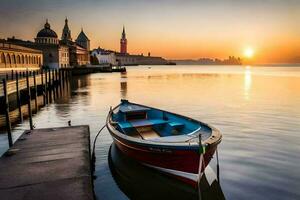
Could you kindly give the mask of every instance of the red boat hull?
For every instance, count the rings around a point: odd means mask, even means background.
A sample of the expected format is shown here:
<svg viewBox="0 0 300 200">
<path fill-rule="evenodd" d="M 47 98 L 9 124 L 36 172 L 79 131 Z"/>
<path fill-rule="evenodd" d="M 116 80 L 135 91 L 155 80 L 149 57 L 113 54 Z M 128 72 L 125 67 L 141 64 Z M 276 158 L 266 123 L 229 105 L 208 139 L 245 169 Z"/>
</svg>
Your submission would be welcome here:
<svg viewBox="0 0 300 200">
<path fill-rule="evenodd" d="M 124 140 L 122 141 L 115 138 L 114 137 L 114 141 L 119 149 L 126 155 L 138 161 L 139 162 L 157 167 L 185 172 L 189 173 L 198 174 L 199 162 L 200 157 L 199 152 L 192 149 L 190 150 L 171 149 L 167 149 L 147 147 L 138 144 L 131 144 Z M 216 149 L 216 146 L 210 148 L 205 152 L 204 157 L 204 164 L 201 171 L 203 171 L 210 161 Z"/>
</svg>

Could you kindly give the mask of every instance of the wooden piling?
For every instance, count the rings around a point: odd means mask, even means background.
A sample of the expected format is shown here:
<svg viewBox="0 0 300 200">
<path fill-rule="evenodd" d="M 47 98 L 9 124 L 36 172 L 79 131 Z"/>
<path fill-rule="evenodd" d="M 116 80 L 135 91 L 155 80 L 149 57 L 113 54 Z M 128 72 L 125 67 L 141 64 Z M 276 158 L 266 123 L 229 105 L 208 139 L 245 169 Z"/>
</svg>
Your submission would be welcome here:
<svg viewBox="0 0 300 200">
<path fill-rule="evenodd" d="M 62 70 L 60 69 L 58 70 L 59 78 L 59 84 L 60 96 L 62 96 L 62 78 L 61 74 Z"/>
<path fill-rule="evenodd" d="M 48 88 L 49 98 L 49 102 L 52 103 L 52 88 L 51 83 L 52 85 L 51 78 L 51 70 L 48 71 L 48 77 L 49 75 L 48 80 Z"/>
<path fill-rule="evenodd" d="M 55 77 L 56 79 L 55 74 L 55 69 L 54 69 L 52 74 L 53 82 L 53 90 L 54 96 L 54 100 L 57 99 L 56 92 L 56 81 Z"/>
<path fill-rule="evenodd" d="M 27 69 L 26 73 L 26 77 L 27 89 L 27 96 L 28 106 L 29 122 L 30 126 L 30 130 L 33 130 L 32 114 L 31 105 L 31 95 L 30 86 L 29 77 L 29 73 Z"/>
<path fill-rule="evenodd" d="M 51 82 L 53 97 L 53 101 L 55 101 L 56 97 L 55 82 L 55 78 L 54 74 L 55 70 L 56 69 L 52 70 L 51 76 L 52 82 Z"/>
<path fill-rule="evenodd" d="M 43 99 L 43 104 L 45 107 L 46 103 L 45 88 L 44 82 L 44 78 L 43 69 L 40 74 L 41 78 L 41 84 Z"/>
<path fill-rule="evenodd" d="M 19 75 L 16 71 L 16 94 L 17 99 L 15 100 L 17 100 L 17 104 L 19 113 L 19 116 L 20 122 L 23 122 L 23 119 L 21 100 L 19 86 Z"/>
<path fill-rule="evenodd" d="M 35 101 L 35 113 L 39 112 L 38 111 L 38 95 L 37 90 L 36 77 L 36 73 L 37 72 L 33 71 L 33 75 L 34 85 Z"/>
<path fill-rule="evenodd" d="M 50 103 L 49 102 L 48 93 L 48 72 L 46 69 L 45 74 L 45 87 L 44 91 L 46 96 L 46 104 Z"/>
<path fill-rule="evenodd" d="M 62 86 L 64 90 L 65 84 L 65 70 L 62 70 Z"/>
<path fill-rule="evenodd" d="M 58 98 L 59 97 L 59 93 L 58 88 L 59 90 L 59 84 L 58 73 L 58 69 L 56 69 L 55 72 L 56 86 L 55 84 L 56 88 L 56 97 Z"/>
<path fill-rule="evenodd" d="M 5 109 L 6 123 L 7 135 L 8 137 L 9 147 L 12 147 L 13 143 L 12 139 L 11 126 L 9 112 L 9 102 L 7 88 L 7 83 L 6 79 L 3 79 L 3 89 L 5 101 Z"/>
</svg>

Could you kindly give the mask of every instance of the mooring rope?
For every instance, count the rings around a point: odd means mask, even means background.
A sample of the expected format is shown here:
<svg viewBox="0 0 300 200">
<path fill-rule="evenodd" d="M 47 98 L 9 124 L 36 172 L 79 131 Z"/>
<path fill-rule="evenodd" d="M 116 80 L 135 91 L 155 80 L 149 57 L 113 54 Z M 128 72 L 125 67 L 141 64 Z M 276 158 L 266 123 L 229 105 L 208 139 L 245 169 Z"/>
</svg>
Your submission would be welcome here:
<svg viewBox="0 0 300 200">
<path fill-rule="evenodd" d="M 92 154 L 92 159 L 91 157 L 92 161 L 91 159 L 93 169 L 93 173 L 95 170 L 95 164 L 96 160 L 95 151 L 96 142 L 98 138 L 98 137 L 102 131 L 106 126 L 105 124 L 98 132 L 95 138 L 93 143 Z"/>
<path fill-rule="evenodd" d="M 217 175 L 218 183 L 220 184 L 219 170 L 219 160 L 218 151 L 218 147 L 216 148 L 216 152 L 217 166 Z"/>
<path fill-rule="evenodd" d="M 201 178 L 203 173 L 202 172 L 202 165 L 204 164 L 205 167 L 204 158 L 204 152 L 202 144 L 202 136 L 203 135 L 199 134 L 199 148 L 200 156 L 199 160 L 198 173 L 198 199 L 201 200 L 202 200 L 202 194 L 200 186 Z"/>
</svg>

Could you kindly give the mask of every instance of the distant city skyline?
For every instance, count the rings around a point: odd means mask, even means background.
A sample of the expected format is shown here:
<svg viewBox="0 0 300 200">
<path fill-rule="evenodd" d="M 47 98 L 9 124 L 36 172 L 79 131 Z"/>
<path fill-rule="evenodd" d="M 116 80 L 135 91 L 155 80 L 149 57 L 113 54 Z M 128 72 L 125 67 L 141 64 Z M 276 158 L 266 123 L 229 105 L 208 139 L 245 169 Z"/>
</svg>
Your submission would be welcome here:
<svg viewBox="0 0 300 200">
<path fill-rule="evenodd" d="M 168 59 L 196 59 L 204 57 L 224 59 L 229 56 L 244 57 L 250 53 L 252 62 L 257 63 L 300 63 L 300 28 L 299 24 L 300 16 L 300 1 L 294 0 L 283 1 L 279 0 L 256 0 L 250 1 L 242 0 L 238 1 L 230 0 L 203 1 L 191 0 L 182 1 L 178 0 L 157 0 L 151 1 L 141 0 L 137 1 L 131 0 L 109 0 L 105 1 L 89 0 L 85 1 L 73 0 L 54 0 L 50 1 L 42 0 L 26 0 L 26 4 L 20 0 L 1 1 L 0 12 L 0 38 L 14 37 L 29 40 L 34 40 L 36 34 L 43 26 L 47 18 L 57 34 L 61 36 L 65 18 L 68 17 L 70 29 L 72 30 L 72 37 L 76 38 L 82 27 L 91 40 L 91 48 L 99 47 L 119 51 L 121 33 L 124 25 L 126 29 L 126 34 L 128 41 L 128 53 L 138 54 L 151 52 L 151 55 L 163 56 Z"/>
</svg>

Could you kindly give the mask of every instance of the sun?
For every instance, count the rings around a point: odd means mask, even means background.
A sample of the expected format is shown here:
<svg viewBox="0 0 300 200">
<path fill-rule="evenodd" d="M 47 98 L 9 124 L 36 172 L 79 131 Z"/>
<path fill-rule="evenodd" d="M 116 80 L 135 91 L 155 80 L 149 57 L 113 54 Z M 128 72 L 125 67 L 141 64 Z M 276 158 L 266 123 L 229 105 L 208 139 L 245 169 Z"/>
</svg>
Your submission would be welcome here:
<svg viewBox="0 0 300 200">
<path fill-rule="evenodd" d="M 247 58 L 252 58 L 254 55 L 254 50 L 251 48 L 249 47 L 245 49 L 244 52 L 244 56 Z"/>
</svg>

